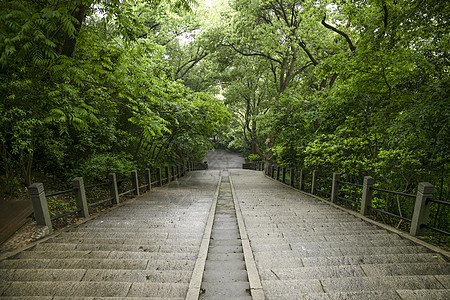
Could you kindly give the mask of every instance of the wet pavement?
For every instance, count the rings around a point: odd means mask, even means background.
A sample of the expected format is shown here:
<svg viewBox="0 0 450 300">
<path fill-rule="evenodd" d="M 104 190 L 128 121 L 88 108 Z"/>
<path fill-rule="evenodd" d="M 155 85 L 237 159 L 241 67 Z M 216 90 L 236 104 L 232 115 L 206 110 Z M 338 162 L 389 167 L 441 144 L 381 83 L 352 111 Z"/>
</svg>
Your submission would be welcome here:
<svg viewBox="0 0 450 300">
<path fill-rule="evenodd" d="M 84 223 L 55 234 L 24 251 L 0 259 L 0 299 L 199 299 L 246 299 L 250 291 L 254 299 L 450 299 L 450 268 L 448 252 L 439 253 L 377 226 L 305 193 L 300 192 L 264 176 L 262 172 L 241 170 L 243 159 L 225 151 L 217 150 L 206 155 L 209 170 L 191 172 L 166 186 L 156 188 Z M 231 294 L 239 285 L 245 289 L 243 294 Z M 217 295 L 204 293 L 215 289 L 218 285 Z M 227 269 L 227 264 L 238 269 Z"/>
<path fill-rule="evenodd" d="M 242 169 L 242 165 L 245 163 L 245 159 L 241 156 L 235 153 L 230 152 L 222 149 L 215 149 L 217 150 L 207 152 L 205 156 L 205 160 L 208 164 L 208 168 L 211 170 L 219 170 L 238 169 Z"/>
</svg>

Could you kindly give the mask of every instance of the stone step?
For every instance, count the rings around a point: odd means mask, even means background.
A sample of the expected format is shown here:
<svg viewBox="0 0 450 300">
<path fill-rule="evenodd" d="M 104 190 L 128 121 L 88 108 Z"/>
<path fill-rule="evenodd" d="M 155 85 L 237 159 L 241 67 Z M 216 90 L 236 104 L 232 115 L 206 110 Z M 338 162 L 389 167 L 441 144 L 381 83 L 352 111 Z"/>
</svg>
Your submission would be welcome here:
<svg viewBox="0 0 450 300">
<path fill-rule="evenodd" d="M 312 228 L 304 228 L 302 229 L 298 228 L 294 229 L 284 228 L 283 229 L 279 228 L 247 228 L 247 232 L 251 238 L 272 237 L 285 237 L 312 236 L 330 236 L 361 235 L 386 234 L 387 231 L 379 229 L 366 226 L 366 227 L 354 229 L 348 227 L 346 230 L 332 229 L 327 229 L 319 230 Z"/>
<path fill-rule="evenodd" d="M 58 296 L 53 297 L 43 296 L 27 296 L 26 299 L 29 300 L 50 300 L 48 299 L 57 300 L 74 300 L 74 297 L 68 296 L 70 297 Z M 90 297 L 76 297 L 76 300 L 94 300 L 92 299 L 99 300 L 122 300 L 125 298 L 121 297 L 94 297 L 96 298 Z M 126 297 L 127 300 L 161 300 L 161 297 Z M 22 300 L 25 298 L 22 296 L 8 296 L 6 297 L 2 297 L 2 300 Z M 182 297 L 164 297 L 164 300 L 183 300 L 186 298 Z"/>
<path fill-rule="evenodd" d="M 421 300 L 425 299 L 442 300 L 446 300 L 450 299 L 450 290 L 447 286 L 447 289 L 443 290 L 397 290 L 397 294 L 402 298 L 400 299 L 411 300 Z"/>
<path fill-rule="evenodd" d="M 178 239 L 170 237 L 162 238 L 152 237 L 147 236 L 146 238 L 134 238 L 130 236 L 126 238 L 102 238 L 80 237 L 75 238 L 67 237 L 60 237 L 56 239 L 51 239 L 46 242 L 41 245 L 76 244 L 98 244 L 102 242 L 106 242 L 103 244 L 116 244 L 147 245 L 164 246 L 171 245 L 190 246 L 194 246 L 198 247 L 201 242 L 201 237 L 191 238 L 182 238 Z"/>
<path fill-rule="evenodd" d="M 268 255 L 254 256 L 258 265 L 265 266 L 269 268 L 275 268 L 279 267 L 288 268 L 293 266 L 300 267 L 304 266 L 307 267 L 333 266 L 348 265 L 391 264 L 406 263 L 416 263 L 447 264 L 446 260 L 441 255 L 433 253 L 418 253 L 414 254 L 389 254 L 367 255 L 356 255 L 344 257 L 307 257 L 301 258 L 293 256 L 285 256 L 281 255 L 273 256 Z"/>
<path fill-rule="evenodd" d="M 137 252 L 123 251 L 52 251 L 39 251 L 36 250 L 32 251 L 24 251 L 15 256 L 18 259 L 68 259 L 82 258 L 89 259 L 133 259 L 162 260 L 166 259 L 173 260 L 195 260 L 197 257 L 197 253 L 179 253 L 153 252 L 141 251 Z"/>
<path fill-rule="evenodd" d="M 353 236 L 349 235 L 337 236 L 327 236 L 315 235 L 287 237 L 282 237 L 278 238 L 274 237 L 260 237 L 251 239 L 251 244 L 276 244 L 280 242 L 280 240 L 290 243 L 300 243 L 323 242 L 343 242 L 356 243 L 360 241 L 364 242 L 367 241 L 375 241 L 379 240 L 388 242 L 401 240 L 401 237 L 396 234 L 385 233 L 387 234 L 375 234 L 360 236 L 362 235 L 357 235 Z"/>
<path fill-rule="evenodd" d="M 211 247 L 222 246 L 241 246 L 242 244 L 240 239 L 236 238 L 234 239 L 211 239 L 210 242 L 209 246 Z"/>
<path fill-rule="evenodd" d="M 112 282 L 108 281 L 104 282 L 72 281 L 55 283 L 51 281 L 28 281 L 24 282 L 11 282 L 3 292 L 3 296 L 20 296 L 24 297 L 31 296 L 40 296 L 85 297 L 132 297 L 136 296 L 141 297 L 183 297 L 187 294 L 188 284 L 184 283 L 145 283 L 139 282 L 135 283 L 123 282 Z"/>
<path fill-rule="evenodd" d="M 405 263 L 403 264 L 397 264 L 393 265 L 389 264 L 371 265 L 353 265 L 310 267 L 300 267 L 294 268 L 282 267 L 260 270 L 260 275 L 261 279 L 266 280 L 274 279 L 283 280 L 310 279 L 338 278 L 351 277 L 373 277 L 396 276 L 429 275 L 450 275 L 450 269 L 448 265 L 439 264 L 417 263 Z"/>
<path fill-rule="evenodd" d="M 360 265 L 366 275 L 374 277 L 393 276 L 421 275 L 450 275 L 450 263 L 398 263 L 396 264 L 384 264 Z"/>
<path fill-rule="evenodd" d="M 382 290 L 382 291 L 403 289 L 407 290 L 422 289 L 443 289 L 445 288 L 434 276 L 424 275 L 419 276 L 399 276 L 377 277 L 342 278 L 329 278 L 321 280 L 325 292 L 348 292 L 357 290 L 360 291 L 371 291 Z"/>
<path fill-rule="evenodd" d="M 296 256 L 300 258 L 317 257 L 321 257 L 325 256 L 330 257 L 340 256 L 343 257 L 347 256 L 364 255 L 376 255 L 380 253 L 387 254 L 403 254 L 424 253 L 431 252 L 427 248 L 419 246 L 409 246 L 387 247 L 361 247 L 353 248 L 355 247 L 341 248 L 306 248 L 300 249 L 301 245 L 300 248 L 294 248 L 286 250 L 278 250 L 276 249 L 264 251 L 258 251 L 254 250 L 254 256 L 265 256 L 272 257 L 279 254 L 282 254 L 286 256 Z"/>
<path fill-rule="evenodd" d="M 44 259 L 11 259 L 0 262 L 0 269 L 36 269 L 40 268 L 45 269 L 84 269 L 127 270 L 193 270 L 195 262 L 195 260 L 166 260 L 126 259 Z"/>
<path fill-rule="evenodd" d="M 208 253 L 207 255 L 207 259 L 211 261 L 228 261 L 243 260 L 243 253 Z"/>
<path fill-rule="evenodd" d="M 216 284 L 220 284 L 225 283 L 241 281 L 243 282 L 248 281 L 247 272 L 246 270 L 222 269 L 215 270 L 211 269 L 205 269 L 204 273 L 203 274 L 203 282 L 215 282 Z"/>
<path fill-rule="evenodd" d="M 114 270 L 92 269 L 87 270 L 81 269 L 11 269 L 7 270 L 0 270 L 0 277 L 4 281 L 58 281 L 107 281 L 130 282 L 142 282 L 165 283 L 189 283 L 191 276 L 191 272 L 187 271 L 173 270 L 156 271 L 152 270 Z"/>
<path fill-rule="evenodd" d="M 245 270 L 245 265 L 243 262 L 243 260 L 223 261 L 211 260 L 207 260 L 205 264 L 205 271 L 208 270 L 222 270 L 226 271 L 227 270 Z"/>
<path fill-rule="evenodd" d="M 354 292 L 332 293 L 307 293 L 297 294 L 299 293 L 291 294 L 286 293 L 282 294 L 271 293 L 270 295 L 266 295 L 266 300 L 296 300 L 300 299 L 311 300 L 359 300 L 363 299 L 366 300 L 401 300 L 400 296 L 398 295 L 396 291 L 364 291 L 362 292 Z M 422 298 L 420 299 L 424 300 L 427 298 Z"/>
<path fill-rule="evenodd" d="M 423 253 L 411 253 L 387 254 L 365 255 L 351 255 L 343 257 L 311 257 L 302 259 L 304 266 L 328 266 L 335 265 L 358 264 L 391 264 L 404 263 L 423 262 L 444 263 L 446 262 L 444 258 L 438 254 L 427 252 Z"/>
<path fill-rule="evenodd" d="M 213 299 L 209 297 L 217 297 L 217 295 L 221 295 L 221 299 L 235 299 L 239 297 L 248 297 L 248 299 L 252 299 L 249 292 L 250 288 L 248 281 L 238 282 L 227 282 L 226 285 L 222 284 L 218 284 L 214 282 L 202 282 L 201 289 L 202 293 L 198 299 Z"/>
<path fill-rule="evenodd" d="M 360 291 L 393 291 L 401 289 L 409 290 L 420 289 L 444 289 L 444 286 L 433 276 L 393 276 L 391 277 L 368 277 L 334 278 L 327 278 L 319 280 L 314 279 L 304 280 L 262 280 L 263 289 L 266 291 L 266 295 L 273 295 L 292 294 L 297 293 L 301 294 L 306 293 L 336 293 Z"/>
<path fill-rule="evenodd" d="M 274 251 L 301 250 L 323 248 L 336 248 L 336 249 L 352 247 L 368 248 L 375 247 L 396 247 L 411 246 L 415 246 L 411 241 L 398 239 L 399 240 L 381 240 L 367 241 L 331 242 L 326 241 L 304 242 L 288 242 L 283 239 L 278 239 L 278 243 L 265 243 L 261 242 L 257 243 L 251 242 L 252 249 L 257 252 L 270 251 Z"/>
</svg>

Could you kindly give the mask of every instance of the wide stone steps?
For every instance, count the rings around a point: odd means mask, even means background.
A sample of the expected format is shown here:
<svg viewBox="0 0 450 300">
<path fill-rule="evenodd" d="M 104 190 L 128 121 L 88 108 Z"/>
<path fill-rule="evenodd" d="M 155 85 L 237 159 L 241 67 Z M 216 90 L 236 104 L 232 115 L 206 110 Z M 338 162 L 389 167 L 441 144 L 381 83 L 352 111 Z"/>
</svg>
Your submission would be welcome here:
<svg viewBox="0 0 450 300">
<path fill-rule="evenodd" d="M 450 299 L 450 266 L 446 257 L 427 248 L 356 217 L 349 213 L 335 208 L 322 201 L 296 191 L 282 184 L 266 179 L 263 175 L 245 176 L 247 171 L 235 171 L 232 174 L 233 183 L 245 222 L 248 235 L 266 299 L 424 299 Z"/>
<path fill-rule="evenodd" d="M 38 296 L 90 297 L 132 297 L 136 296 L 141 297 L 158 297 L 163 298 L 167 297 L 176 298 L 181 298 L 185 296 L 188 288 L 188 284 L 182 283 L 161 283 L 139 282 L 117 282 L 104 281 L 100 282 L 80 281 L 60 281 L 56 283 L 53 281 L 23 281 L 19 282 L 8 282 L 7 287 L 2 296 L 17 296 L 28 297 L 29 295 Z"/>
<path fill-rule="evenodd" d="M 132 200 L 85 223 L 59 233 L 27 250 L 0 261 L 0 299 L 134 299 L 185 299 L 188 290 L 211 205 L 213 201 L 219 176 L 219 171 L 204 179 L 200 174 L 189 177 L 197 182 L 192 186 L 180 185 L 175 182 Z M 199 192 L 192 189 L 197 183 Z"/>
</svg>

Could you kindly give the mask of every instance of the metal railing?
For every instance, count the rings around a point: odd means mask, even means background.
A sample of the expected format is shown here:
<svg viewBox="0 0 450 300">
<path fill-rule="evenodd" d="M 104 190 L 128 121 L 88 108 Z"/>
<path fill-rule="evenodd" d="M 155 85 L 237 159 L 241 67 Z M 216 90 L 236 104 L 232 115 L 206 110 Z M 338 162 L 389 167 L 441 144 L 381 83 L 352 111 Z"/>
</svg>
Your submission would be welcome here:
<svg viewBox="0 0 450 300">
<path fill-rule="evenodd" d="M 90 212 L 89 208 L 106 204 L 111 205 L 119 204 L 121 197 L 129 195 L 137 196 L 142 192 L 151 190 L 152 186 L 161 186 L 182 177 L 187 171 L 202 170 L 207 169 L 207 164 L 195 162 L 188 162 L 181 165 L 164 166 L 164 177 L 162 176 L 161 167 L 145 169 L 143 176 L 138 177 L 138 173 L 135 169 L 131 172 L 131 176 L 116 180 L 116 174 L 112 173 L 108 175 L 109 181 L 84 186 L 83 177 L 78 177 L 73 180 L 73 188 L 61 191 L 45 194 L 43 183 L 34 183 L 29 188 L 29 193 L 33 206 L 34 214 L 37 224 L 47 226 L 52 232 L 52 222 L 74 215 L 83 218 L 89 217 Z M 58 199 L 61 201 L 71 202 L 75 199 L 76 205 L 68 204 L 67 207 L 76 206 L 76 208 L 68 211 L 50 213 L 47 200 L 53 201 L 53 197 L 63 196 L 61 195 L 69 196 L 69 199 Z M 103 197 L 99 200 L 95 197 L 89 197 L 92 203 L 89 202 L 85 192 L 106 187 L 101 194 L 107 197 Z"/>
<path fill-rule="evenodd" d="M 350 204 L 352 209 L 356 210 L 363 215 L 369 216 L 371 212 L 376 212 L 410 223 L 410 234 L 415 236 L 424 234 L 424 228 L 450 237 L 450 232 L 443 229 L 428 225 L 431 204 L 449 206 L 450 202 L 432 199 L 432 195 L 435 187 L 429 183 L 424 182 L 419 184 L 416 195 L 383 189 L 374 186 L 374 181 L 372 177 L 368 176 L 364 177 L 364 185 L 340 180 L 340 173 L 333 173 L 333 180 L 324 176 L 319 176 L 318 172 L 313 170 L 312 174 L 307 174 L 303 168 L 296 171 L 294 167 L 288 167 L 291 169 L 290 174 L 296 173 L 300 176 L 296 177 L 297 182 L 289 184 L 302 190 L 318 195 L 325 195 L 331 202 L 336 203 L 340 201 Z M 397 212 L 393 211 L 389 211 L 373 205 L 373 200 L 379 200 L 379 197 L 374 197 L 375 192 L 375 196 L 381 193 L 392 195 L 399 197 L 414 198 L 414 210 L 405 215 L 402 210 L 398 200 L 397 199 L 398 207 Z M 285 172 L 286 168 L 280 165 L 273 164 L 269 164 L 263 168 L 268 176 L 281 182 L 286 183 L 285 178 Z M 353 196 L 344 195 L 349 189 L 345 187 L 351 187 L 361 190 L 350 189 Z"/>
</svg>

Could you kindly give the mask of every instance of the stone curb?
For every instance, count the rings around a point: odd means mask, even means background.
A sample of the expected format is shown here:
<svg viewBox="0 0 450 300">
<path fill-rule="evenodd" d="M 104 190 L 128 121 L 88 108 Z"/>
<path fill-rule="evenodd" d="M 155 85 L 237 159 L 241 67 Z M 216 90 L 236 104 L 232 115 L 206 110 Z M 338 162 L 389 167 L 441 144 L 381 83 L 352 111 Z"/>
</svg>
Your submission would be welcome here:
<svg viewBox="0 0 450 300">
<path fill-rule="evenodd" d="M 219 193 L 220 185 L 222 178 L 221 172 L 219 178 L 213 200 L 208 217 L 199 252 L 194 268 L 189 285 L 187 294 L 185 300 L 196 300 L 199 298 L 203 275 L 208 252 L 212 229 L 214 221 L 215 212 Z"/>
</svg>

